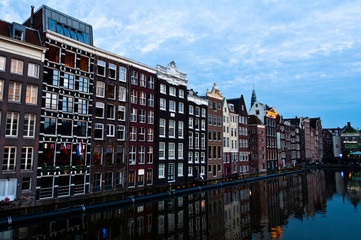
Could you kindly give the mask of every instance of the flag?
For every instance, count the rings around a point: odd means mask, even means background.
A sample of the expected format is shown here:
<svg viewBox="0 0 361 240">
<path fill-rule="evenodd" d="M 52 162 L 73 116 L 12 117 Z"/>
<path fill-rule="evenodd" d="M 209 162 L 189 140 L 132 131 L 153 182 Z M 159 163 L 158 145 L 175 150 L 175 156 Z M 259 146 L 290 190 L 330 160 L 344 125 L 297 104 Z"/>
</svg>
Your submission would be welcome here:
<svg viewBox="0 0 361 240">
<path fill-rule="evenodd" d="M 83 155 L 83 146 L 82 141 L 80 141 L 77 148 L 77 155 L 79 156 Z"/>
</svg>

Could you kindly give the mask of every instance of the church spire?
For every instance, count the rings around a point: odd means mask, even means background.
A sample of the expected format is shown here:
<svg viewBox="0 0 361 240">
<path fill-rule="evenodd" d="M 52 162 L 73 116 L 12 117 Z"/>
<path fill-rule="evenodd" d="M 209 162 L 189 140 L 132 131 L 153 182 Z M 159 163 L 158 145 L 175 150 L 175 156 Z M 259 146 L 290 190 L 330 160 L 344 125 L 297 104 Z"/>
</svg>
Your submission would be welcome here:
<svg viewBox="0 0 361 240">
<path fill-rule="evenodd" d="M 257 100 L 256 97 L 256 93 L 254 87 L 253 88 L 251 100 L 251 109 L 253 105 Z"/>
</svg>

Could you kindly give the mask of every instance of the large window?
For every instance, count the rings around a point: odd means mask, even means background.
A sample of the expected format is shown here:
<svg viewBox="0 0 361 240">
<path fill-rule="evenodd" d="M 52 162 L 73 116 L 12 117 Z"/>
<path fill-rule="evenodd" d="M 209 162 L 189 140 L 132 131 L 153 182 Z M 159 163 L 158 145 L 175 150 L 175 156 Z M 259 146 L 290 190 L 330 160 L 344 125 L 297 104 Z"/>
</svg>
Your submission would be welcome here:
<svg viewBox="0 0 361 240">
<path fill-rule="evenodd" d="M 75 53 L 67 51 L 65 51 L 64 64 L 65 66 L 69 67 L 74 68 L 75 64 Z"/>
<path fill-rule="evenodd" d="M 96 102 L 95 107 L 95 117 L 102 118 L 104 118 L 104 114 L 105 104 L 101 102 Z"/>
<path fill-rule="evenodd" d="M 60 48 L 52 45 L 49 45 L 48 55 L 48 59 L 49 61 L 59 63 L 60 55 Z"/>
<path fill-rule="evenodd" d="M 141 105 L 145 106 L 146 104 L 146 93 L 144 92 L 140 92 L 140 105 Z"/>
<path fill-rule="evenodd" d="M 123 121 L 125 121 L 126 115 L 126 110 L 125 106 L 118 106 L 118 115 L 117 113 L 118 117 L 117 115 L 118 120 Z"/>
<path fill-rule="evenodd" d="M 109 63 L 108 72 L 108 77 L 112 79 L 115 79 L 116 77 L 116 69 L 117 69 L 116 65 Z"/>
<path fill-rule="evenodd" d="M 140 109 L 139 116 L 139 122 L 142 123 L 146 123 L 146 110 L 142 109 Z"/>
<path fill-rule="evenodd" d="M 184 103 L 180 102 L 179 101 L 178 110 L 179 113 L 184 113 Z"/>
<path fill-rule="evenodd" d="M 125 87 L 121 87 L 121 85 L 118 89 L 118 100 L 121 101 L 125 102 L 126 100 L 126 89 Z"/>
<path fill-rule="evenodd" d="M 173 120 L 169 120 L 169 133 L 168 131 L 169 137 L 174 138 L 175 138 L 175 121 Z"/>
<path fill-rule="evenodd" d="M 103 139 L 104 135 L 104 125 L 99 123 L 96 123 L 95 126 L 94 138 L 97 139 L 101 139 L 99 140 Z"/>
<path fill-rule="evenodd" d="M 179 176 L 183 176 L 183 163 L 178 163 L 178 171 L 177 175 Z"/>
<path fill-rule="evenodd" d="M 139 162 L 140 164 L 144 164 L 145 162 L 145 148 L 144 146 L 140 146 L 139 149 Z"/>
<path fill-rule="evenodd" d="M 175 143 L 169 143 L 168 146 L 168 158 L 171 159 L 175 159 Z"/>
<path fill-rule="evenodd" d="M 5 71 L 6 63 L 6 57 L 2 56 L 0 56 L 0 71 Z"/>
<path fill-rule="evenodd" d="M 134 85 L 138 85 L 138 72 L 134 71 L 131 71 L 131 83 Z"/>
<path fill-rule="evenodd" d="M 159 122 L 159 136 L 161 137 L 165 137 L 165 136 L 166 120 L 164 119 L 160 119 Z"/>
<path fill-rule="evenodd" d="M 38 88 L 38 86 L 34 85 L 27 85 L 26 90 L 26 95 L 25 102 L 28 104 L 37 104 Z"/>
<path fill-rule="evenodd" d="M 88 106 L 87 102 L 89 102 L 85 99 L 79 99 L 78 102 L 78 113 L 81 114 L 86 115 L 87 113 L 87 104 Z"/>
<path fill-rule="evenodd" d="M 46 93 L 45 106 L 46 109 L 51 110 L 57 110 L 58 108 L 58 95 L 54 93 L 48 93 L 50 92 Z"/>
<path fill-rule="evenodd" d="M 32 147 L 24 147 L 22 148 L 21 163 L 21 169 L 24 170 L 31 170 L 32 168 L 33 162 L 34 148 Z"/>
<path fill-rule="evenodd" d="M 150 89 L 154 89 L 154 77 L 150 76 L 148 82 L 148 88 Z"/>
<path fill-rule="evenodd" d="M 87 135 L 87 122 L 85 121 L 78 121 L 77 124 L 77 136 L 80 137 L 86 137 Z"/>
<path fill-rule="evenodd" d="M 63 96 L 62 107 L 62 111 L 64 112 L 73 113 L 74 105 L 74 98 L 72 97 L 67 96 Z"/>
<path fill-rule="evenodd" d="M 9 89 L 8 100 L 14 102 L 20 102 L 21 98 L 21 88 L 22 84 L 18 82 L 9 81 Z"/>
<path fill-rule="evenodd" d="M 18 135 L 19 116 L 20 114 L 16 112 L 7 112 L 6 125 L 6 130 L 5 135 L 11 137 L 17 137 Z"/>
<path fill-rule="evenodd" d="M 22 75 L 23 73 L 23 61 L 18 60 L 14 59 L 11 59 L 11 73 L 20 74 Z"/>
<path fill-rule="evenodd" d="M 15 170 L 16 162 L 16 152 L 17 148 L 16 147 L 8 146 L 4 146 L 3 162 L 2 169 L 2 170 L 7 171 Z"/>
<path fill-rule="evenodd" d="M 137 150 L 136 146 L 130 146 L 129 155 L 129 163 L 130 165 L 134 165 L 136 164 L 136 160 Z"/>
<path fill-rule="evenodd" d="M 159 164 L 159 169 L 158 174 L 159 178 L 164 178 L 165 176 L 165 164 Z"/>
<path fill-rule="evenodd" d="M 130 128 L 130 141 L 136 141 L 137 139 L 137 128 L 133 126 Z"/>
<path fill-rule="evenodd" d="M 169 111 L 174 112 L 176 111 L 176 102 L 171 100 L 169 102 Z"/>
<path fill-rule="evenodd" d="M 3 100 L 4 84 L 4 81 L 2 80 L 0 80 L 0 100 Z"/>
<path fill-rule="evenodd" d="M 162 84 L 160 84 L 160 93 L 167 94 L 166 89 L 166 85 Z"/>
<path fill-rule="evenodd" d="M 97 97 L 101 97 L 104 98 L 105 96 L 105 83 L 103 82 L 97 81 L 96 84 L 96 95 Z"/>
<path fill-rule="evenodd" d="M 184 151 L 183 143 L 178 143 L 178 159 L 183 159 L 184 157 L 184 156 L 183 149 Z"/>
<path fill-rule="evenodd" d="M 79 78 L 79 91 L 85 92 L 86 93 L 88 92 L 89 84 L 89 80 L 88 78 L 80 77 Z"/>
<path fill-rule="evenodd" d="M 150 107 L 154 107 L 154 95 L 153 94 L 149 94 L 148 97 L 148 106 Z"/>
<path fill-rule="evenodd" d="M 153 142 L 154 140 L 154 129 L 152 128 L 148 128 L 147 131 L 147 141 L 149 142 Z"/>
<path fill-rule="evenodd" d="M 183 121 L 179 121 L 178 124 L 178 138 L 184 138 L 184 133 L 183 135 L 184 129 L 184 123 Z"/>
<path fill-rule="evenodd" d="M 104 78 L 105 74 L 105 70 L 106 64 L 104 61 L 98 60 L 97 61 L 97 75 L 99 76 L 103 76 Z"/>
<path fill-rule="evenodd" d="M 122 67 L 119 67 L 119 81 L 126 82 L 126 71 L 127 73 L 126 68 Z"/>
<path fill-rule="evenodd" d="M 138 92 L 135 90 L 131 90 L 131 103 L 133 104 L 137 104 Z"/>
<path fill-rule="evenodd" d="M 39 78 L 39 74 L 40 66 L 37 64 L 29 63 L 28 66 L 28 76 L 36 78 Z"/>
<path fill-rule="evenodd" d="M 81 55 L 79 56 L 78 54 L 79 60 L 80 58 L 79 65 L 80 70 L 84 71 L 88 71 L 89 69 L 89 58 Z"/>
<path fill-rule="evenodd" d="M 26 137 L 35 137 L 35 128 L 36 116 L 35 114 L 31 114 L 25 113 L 24 118 L 24 131 L 23 136 Z"/>
<path fill-rule="evenodd" d="M 148 111 L 148 124 L 154 124 L 154 111 Z"/>
<path fill-rule="evenodd" d="M 62 122 L 59 133 L 65 136 L 72 136 L 73 132 L 72 133 L 73 129 L 73 120 L 71 119 L 63 119 Z"/>
<path fill-rule="evenodd" d="M 176 88 L 174 87 L 169 87 L 169 95 L 172 96 L 176 96 Z"/>
<path fill-rule="evenodd" d="M 131 122 L 137 122 L 137 109 L 135 108 L 131 108 L 130 119 Z"/>
<path fill-rule="evenodd" d="M 56 133 L 56 123 L 57 119 L 56 118 L 46 117 L 45 116 L 44 123 L 44 134 L 55 135 Z"/>
<path fill-rule="evenodd" d="M 159 159 L 165 159 L 165 144 L 164 142 L 160 142 L 159 145 Z"/>
<path fill-rule="evenodd" d="M 140 74 L 140 86 L 142 87 L 146 87 L 146 75 L 142 74 Z"/>
<path fill-rule="evenodd" d="M 145 140 L 145 133 L 146 135 L 145 128 L 143 127 L 139 127 L 139 141 L 144 142 Z"/>
<path fill-rule="evenodd" d="M 161 110 L 166 110 L 166 99 L 162 98 L 160 98 L 160 105 L 159 106 Z"/>
</svg>

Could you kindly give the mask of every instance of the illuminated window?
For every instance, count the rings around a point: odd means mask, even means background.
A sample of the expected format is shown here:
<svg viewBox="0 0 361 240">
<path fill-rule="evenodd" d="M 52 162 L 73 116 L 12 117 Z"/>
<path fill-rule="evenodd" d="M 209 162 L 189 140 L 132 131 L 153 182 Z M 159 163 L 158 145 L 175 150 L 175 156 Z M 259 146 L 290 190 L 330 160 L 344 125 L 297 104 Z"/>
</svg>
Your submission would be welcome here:
<svg viewBox="0 0 361 240">
<path fill-rule="evenodd" d="M 18 60 L 14 59 L 11 59 L 11 73 L 20 74 L 22 75 L 23 73 L 23 61 Z"/>
</svg>

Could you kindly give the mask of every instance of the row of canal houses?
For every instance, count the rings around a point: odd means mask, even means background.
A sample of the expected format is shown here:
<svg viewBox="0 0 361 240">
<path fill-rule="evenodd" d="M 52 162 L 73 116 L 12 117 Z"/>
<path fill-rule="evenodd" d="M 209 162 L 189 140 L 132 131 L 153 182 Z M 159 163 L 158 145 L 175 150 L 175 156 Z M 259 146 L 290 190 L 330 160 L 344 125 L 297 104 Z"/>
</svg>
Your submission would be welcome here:
<svg viewBox="0 0 361 240">
<path fill-rule="evenodd" d="M 154 187 L 193 183 L 197 181 L 216 180 L 226 177 L 255 172 L 272 171 L 321 159 L 322 148 L 321 119 L 298 118 L 284 120 L 274 109 L 257 101 L 254 90 L 252 96 L 251 107 L 248 114 L 243 96 L 235 99 L 226 99 L 215 84 L 203 97 L 187 86 L 187 74 L 180 72 L 173 61 L 166 66 L 159 65 L 154 68 L 93 46 L 93 31 L 90 25 L 44 5 L 35 12 L 32 6 L 31 16 L 22 24 L 0 21 L 0 153 L 2 157 L 0 175 L 0 201 L 15 201 L 30 204 L 40 200 L 90 194 L 106 195 L 110 192 L 149 189 Z"/>
</svg>

